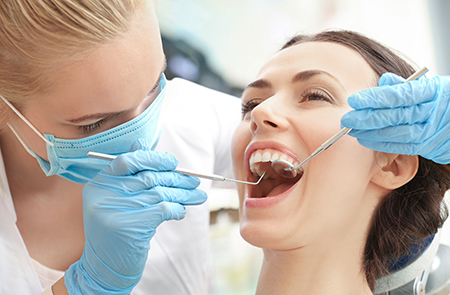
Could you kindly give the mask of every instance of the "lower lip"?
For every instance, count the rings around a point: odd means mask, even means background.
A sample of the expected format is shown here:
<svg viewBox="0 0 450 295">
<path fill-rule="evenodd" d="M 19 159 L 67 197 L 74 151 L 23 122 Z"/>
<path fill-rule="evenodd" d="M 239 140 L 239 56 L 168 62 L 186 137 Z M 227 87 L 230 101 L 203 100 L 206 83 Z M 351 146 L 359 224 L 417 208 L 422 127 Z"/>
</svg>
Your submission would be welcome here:
<svg viewBox="0 0 450 295">
<path fill-rule="evenodd" d="M 268 197 L 258 198 L 248 198 L 247 196 L 244 202 L 244 206 L 248 208 L 268 208 L 273 206 L 281 202 L 287 198 L 295 187 L 297 186 L 298 182 L 294 184 L 294 185 L 284 192 L 278 195 Z"/>
</svg>

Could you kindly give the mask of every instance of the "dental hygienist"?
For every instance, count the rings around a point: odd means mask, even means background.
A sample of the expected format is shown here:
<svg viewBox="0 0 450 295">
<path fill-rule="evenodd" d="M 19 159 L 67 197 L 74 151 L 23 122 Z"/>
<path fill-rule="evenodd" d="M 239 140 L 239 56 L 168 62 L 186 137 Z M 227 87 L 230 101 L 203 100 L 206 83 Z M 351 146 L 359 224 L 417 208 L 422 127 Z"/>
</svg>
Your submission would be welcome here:
<svg viewBox="0 0 450 295">
<path fill-rule="evenodd" d="M 39 294 L 44 290 L 48 294 L 89 294 L 207 294 L 210 256 L 208 242 L 209 210 L 205 202 L 210 183 L 172 171 L 176 166 L 206 173 L 224 174 L 230 165 L 229 142 L 240 117 L 240 100 L 179 79 L 168 81 L 164 78 L 165 61 L 157 22 L 151 0 L 100 0 L 84 1 L 62 0 L 2 0 L 0 7 L 0 152 L 0 294 Z M 89 150 L 121 156 L 110 163 L 85 157 Z"/>
</svg>

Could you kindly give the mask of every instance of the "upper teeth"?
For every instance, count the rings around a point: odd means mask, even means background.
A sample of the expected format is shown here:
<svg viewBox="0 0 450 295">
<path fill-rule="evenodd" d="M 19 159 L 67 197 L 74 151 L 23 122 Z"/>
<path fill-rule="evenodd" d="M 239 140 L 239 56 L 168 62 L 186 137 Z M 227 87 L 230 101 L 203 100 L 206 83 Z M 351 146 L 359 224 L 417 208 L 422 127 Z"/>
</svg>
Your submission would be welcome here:
<svg viewBox="0 0 450 295">
<path fill-rule="evenodd" d="M 277 150 L 271 149 L 263 149 L 261 150 L 257 150 L 253 152 L 249 160 L 249 164 L 251 172 L 257 176 L 261 176 L 265 171 L 259 163 L 272 162 L 279 159 L 287 161 L 295 166 L 299 164 L 299 162 L 295 161 L 292 157 Z M 264 177 L 265 178 L 269 176 L 267 173 Z"/>
</svg>

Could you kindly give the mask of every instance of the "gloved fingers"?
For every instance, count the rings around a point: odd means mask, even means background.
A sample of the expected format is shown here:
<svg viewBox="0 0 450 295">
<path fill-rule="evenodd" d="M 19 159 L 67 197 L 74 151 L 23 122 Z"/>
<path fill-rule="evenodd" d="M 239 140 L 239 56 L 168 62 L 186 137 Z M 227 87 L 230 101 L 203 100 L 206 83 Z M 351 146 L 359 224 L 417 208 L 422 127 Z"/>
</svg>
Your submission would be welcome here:
<svg viewBox="0 0 450 295">
<path fill-rule="evenodd" d="M 450 140 L 449 140 L 443 144 L 437 149 L 433 151 L 428 154 L 425 154 L 424 157 L 433 161 L 439 164 L 449 164 L 450 162 L 450 152 L 449 154 L 450 146 Z"/>
<path fill-rule="evenodd" d="M 186 175 L 173 171 L 158 172 L 150 171 L 142 171 L 136 174 L 127 176 L 108 175 L 101 172 L 98 174 L 85 186 L 92 185 L 111 190 L 123 196 L 133 196 L 151 188 L 160 186 L 187 189 L 196 189 L 200 183 L 199 179 L 195 177 Z"/>
<path fill-rule="evenodd" d="M 132 145 L 130 149 L 130 152 L 133 152 L 139 150 L 147 151 L 151 151 L 152 149 L 152 148 L 148 143 L 147 141 L 141 138 L 142 139 L 137 139 Z"/>
<path fill-rule="evenodd" d="M 178 164 L 178 160 L 172 153 L 138 150 L 136 151 L 120 155 L 115 159 L 101 172 L 105 174 L 122 176 L 129 175 L 133 175 L 141 171 L 147 170 L 154 171 L 167 171 L 174 170 Z"/>
<path fill-rule="evenodd" d="M 367 140 L 375 142 L 386 143 L 392 142 L 393 143 L 416 144 L 421 144 L 425 142 L 433 134 L 427 131 L 429 131 L 426 124 L 417 124 L 413 125 L 402 125 L 378 129 L 368 130 L 353 129 L 348 135 L 355 137 L 359 140 Z"/>
<path fill-rule="evenodd" d="M 203 203 L 207 200 L 207 195 L 204 191 L 197 189 L 187 190 L 183 189 L 179 189 L 167 187 L 163 187 L 159 186 L 143 192 L 140 194 L 139 198 L 143 204 L 147 205 L 146 206 L 155 204 L 161 202 L 169 202 L 178 203 L 184 205 L 199 205 Z"/>
<path fill-rule="evenodd" d="M 446 164 L 450 163 L 450 140 L 448 136 L 442 136 L 442 134 L 450 134 L 450 124 L 446 124 L 437 132 L 431 127 L 424 124 L 411 125 L 413 126 L 404 125 L 386 128 L 378 130 L 368 131 L 352 130 L 349 135 L 355 136 L 360 144 L 368 148 L 379 151 L 389 153 L 394 153 L 412 155 L 419 155 L 440 164 Z"/>
<path fill-rule="evenodd" d="M 168 202 L 161 202 L 145 209 L 144 216 L 141 217 L 143 222 L 147 221 L 149 226 L 155 228 L 164 221 L 173 220 L 180 220 L 184 218 L 186 214 L 186 210 L 184 206 L 178 203 Z"/>
<path fill-rule="evenodd" d="M 341 124 L 346 127 L 363 130 L 375 129 L 398 125 L 424 123 L 429 119 L 433 111 L 434 103 L 423 103 L 423 104 L 406 107 L 387 109 L 364 109 L 355 111 L 351 111 L 345 114 L 341 119 Z"/>
<path fill-rule="evenodd" d="M 111 219 L 104 218 L 99 221 L 103 221 L 104 226 L 100 227 L 104 230 L 97 234 L 97 242 L 101 242 L 106 239 L 110 233 L 114 234 L 114 238 L 118 239 L 119 243 L 123 241 L 128 244 L 130 242 L 141 239 L 145 241 L 148 241 L 154 236 L 155 230 L 162 222 L 170 220 L 180 220 L 184 218 L 186 214 L 186 208 L 181 204 L 174 202 L 159 202 L 159 203 L 133 210 L 118 210 Z M 116 244 L 111 247 L 122 246 L 124 245 Z"/>
<path fill-rule="evenodd" d="M 207 194 L 203 191 L 199 189 L 182 189 L 158 186 L 150 189 L 134 193 L 127 196 L 119 195 L 107 198 L 107 204 L 108 210 L 119 210 L 124 211 L 128 209 L 143 208 L 162 202 L 172 202 L 179 203 L 183 205 L 199 205 L 203 203 L 207 200 Z M 101 205 L 93 205 L 85 201 L 84 206 L 96 206 L 95 210 L 100 209 Z"/>
<path fill-rule="evenodd" d="M 411 155 L 419 155 L 428 159 L 432 159 L 434 161 L 435 156 L 433 154 L 436 150 L 436 146 L 428 142 L 422 143 L 414 143 L 392 142 L 385 142 L 369 140 L 358 139 L 358 142 L 362 145 L 373 150 L 389 153 Z"/>
<path fill-rule="evenodd" d="M 415 105 L 434 100 L 439 88 L 439 79 L 437 78 L 430 79 L 422 78 L 422 79 L 394 85 L 390 86 L 382 86 L 365 89 L 351 95 L 348 99 L 348 104 L 353 108 L 357 110 L 373 108 L 378 109 L 391 108 Z"/>
<path fill-rule="evenodd" d="M 176 172 L 161 172 L 143 171 L 136 174 L 136 177 L 139 181 L 135 184 L 137 185 L 136 190 L 140 190 L 138 189 L 144 190 L 159 186 L 186 189 L 193 189 L 197 188 L 201 181 L 196 177 L 186 175 Z"/>
<path fill-rule="evenodd" d="M 405 79 L 404 78 L 393 73 L 384 73 L 380 78 L 378 82 L 378 86 L 385 86 L 390 85 L 388 86 L 404 83 Z"/>
<path fill-rule="evenodd" d="M 374 141 L 368 140 L 358 139 L 358 142 L 363 146 L 373 150 L 388 153 L 399 154 L 412 155 L 417 154 L 415 150 L 416 150 L 415 144 L 396 143 L 390 142 L 384 142 Z"/>
</svg>

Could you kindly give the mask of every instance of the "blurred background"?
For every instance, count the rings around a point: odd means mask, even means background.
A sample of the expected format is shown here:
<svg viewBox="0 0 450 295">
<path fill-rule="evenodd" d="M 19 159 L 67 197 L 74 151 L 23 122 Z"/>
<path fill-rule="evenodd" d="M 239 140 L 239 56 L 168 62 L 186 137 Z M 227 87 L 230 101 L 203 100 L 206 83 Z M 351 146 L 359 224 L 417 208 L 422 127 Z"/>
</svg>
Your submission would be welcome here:
<svg viewBox="0 0 450 295">
<path fill-rule="evenodd" d="M 156 0 L 157 11 L 165 50 L 168 62 L 167 78 L 181 77 L 220 91 L 240 96 L 242 89 L 255 78 L 262 65 L 291 37 L 299 33 L 313 33 L 328 29 L 348 29 L 357 31 L 375 39 L 402 53 L 419 67 L 426 66 L 431 70 L 426 76 L 450 74 L 450 39 L 446 29 L 450 27 L 450 0 L 242 0 Z M 237 212 L 237 196 L 232 189 L 216 188 L 210 196 L 211 222 L 211 239 L 213 262 L 212 295 L 231 294 L 254 294 L 262 256 L 260 250 L 248 245 L 239 235 Z M 449 245 L 448 237 L 443 237 Z"/>
<path fill-rule="evenodd" d="M 446 32 L 449 24 L 447 17 L 450 7 L 448 0 L 320 0 L 312 1 L 300 0 L 157 0 L 157 9 L 166 52 L 169 58 L 169 71 L 175 76 L 180 76 L 220 90 L 239 95 L 239 91 L 255 78 L 260 67 L 291 37 L 298 33 L 312 33 L 328 29 L 350 29 L 363 33 L 403 53 L 420 66 L 426 65 L 430 70 L 430 75 L 443 74 L 448 68 L 448 62 L 444 55 L 449 50 Z"/>
</svg>

